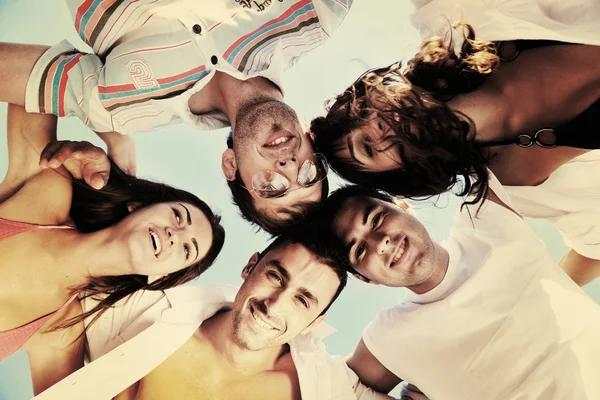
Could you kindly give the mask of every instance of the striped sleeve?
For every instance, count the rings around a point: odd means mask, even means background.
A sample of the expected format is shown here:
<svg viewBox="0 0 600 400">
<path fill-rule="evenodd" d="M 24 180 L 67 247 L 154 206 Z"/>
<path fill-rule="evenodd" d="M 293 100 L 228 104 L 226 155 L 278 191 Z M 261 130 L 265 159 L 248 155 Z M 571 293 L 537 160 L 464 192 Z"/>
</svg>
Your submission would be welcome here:
<svg viewBox="0 0 600 400">
<path fill-rule="evenodd" d="M 101 104 L 98 93 L 98 83 L 103 75 L 103 63 L 95 54 L 81 53 L 74 49 L 69 43 L 65 41 L 51 48 L 43 54 L 34 67 L 29 79 L 26 92 L 26 108 L 28 112 L 52 114 L 60 117 L 76 115 L 88 126 L 95 131 L 104 132 L 113 131 L 111 115 Z"/>
<path fill-rule="evenodd" d="M 334 33 L 348 13 L 353 3 L 353 0 L 313 0 L 313 3 L 318 14 L 321 25 L 324 31 L 330 36 Z"/>
</svg>

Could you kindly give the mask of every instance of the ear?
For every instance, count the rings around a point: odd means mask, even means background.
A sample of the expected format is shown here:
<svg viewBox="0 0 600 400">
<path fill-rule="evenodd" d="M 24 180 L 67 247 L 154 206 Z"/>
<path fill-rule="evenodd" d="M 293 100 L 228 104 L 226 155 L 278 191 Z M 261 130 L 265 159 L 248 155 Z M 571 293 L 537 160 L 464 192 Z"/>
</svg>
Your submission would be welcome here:
<svg viewBox="0 0 600 400">
<path fill-rule="evenodd" d="M 130 213 L 136 210 L 141 206 L 141 202 L 132 202 L 128 204 L 127 208 L 129 212 Z"/>
<path fill-rule="evenodd" d="M 242 280 L 246 280 L 248 276 L 257 263 L 259 258 L 259 253 L 255 252 L 250 258 L 247 264 L 243 269 L 241 275 Z"/>
<path fill-rule="evenodd" d="M 316 318 L 308 327 L 303 330 L 301 334 L 306 334 L 310 332 L 313 328 L 317 326 L 325 319 L 326 315 L 325 314 Z"/>
<path fill-rule="evenodd" d="M 315 139 L 315 135 L 314 134 L 311 130 L 307 130 L 306 134 L 307 134 L 314 144 Z"/>
<path fill-rule="evenodd" d="M 353 276 L 360 281 L 365 282 L 363 283 L 367 283 L 374 284 L 369 279 L 360 274 L 356 273 L 353 274 Z"/>
<path fill-rule="evenodd" d="M 227 180 L 231 181 L 235 180 L 235 176 L 237 171 L 237 165 L 235 155 L 233 149 L 226 149 L 222 155 L 222 169 L 223 173 Z"/>
</svg>

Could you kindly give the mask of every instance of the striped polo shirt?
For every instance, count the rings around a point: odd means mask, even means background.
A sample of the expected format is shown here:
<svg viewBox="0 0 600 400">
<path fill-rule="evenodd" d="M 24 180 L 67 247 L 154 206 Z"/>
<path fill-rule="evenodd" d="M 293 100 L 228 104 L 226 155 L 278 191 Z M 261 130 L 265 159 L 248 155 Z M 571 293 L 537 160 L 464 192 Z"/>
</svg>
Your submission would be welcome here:
<svg viewBox="0 0 600 400">
<path fill-rule="evenodd" d="M 282 71 L 293 65 L 298 57 L 322 44 L 339 25 L 348 12 L 353 0 L 67 0 L 77 32 L 95 53 L 81 53 L 66 41 L 49 49 L 38 61 L 29 79 L 26 95 L 26 107 L 29 112 L 50 113 L 60 116 L 77 115 L 93 130 L 101 132 L 116 131 L 124 134 L 155 129 L 182 121 L 204 130 L 221 128 L 230 125 L 226 116 L 218 111 L 196 116 L 189 111 L 188 99 L 204 87 L 218 70 L 241 80 L 262 76 L 282 87 Z"/>
</svg>

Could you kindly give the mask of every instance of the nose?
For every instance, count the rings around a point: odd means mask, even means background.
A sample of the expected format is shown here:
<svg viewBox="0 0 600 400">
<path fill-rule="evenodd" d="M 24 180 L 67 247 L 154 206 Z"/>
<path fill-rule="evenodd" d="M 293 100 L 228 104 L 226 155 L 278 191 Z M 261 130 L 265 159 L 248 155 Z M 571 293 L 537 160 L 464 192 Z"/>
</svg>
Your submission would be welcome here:
<svg viewBox="0 0 600 400">
<path fill-rule="evenodd" d="M 285 315 L 285 307 L 286 309 L 284 290 L 276 290 L 271 293 L 264 301 L 266 308 L 265 313 L 271 317 L 281 315 Z"/>
<path fill-rule="evenodd" d="M 168 226 L 165 230 L 166 235 L 167 243 L 166 243 L 168 247 L 173 247 L 175 244 L 177 240 L 177 236 L 175 231 L 169 227 Z"/>
<path fill-rule="evenodd" d="M 378 232 L 373 232 L 370 239 L 371 239 L 372 245 L 375 250 L 377 254 L 385 254 L 391 247 L 391 242 L 390 238 L 387 234 Z"/>
<path fill-rule="evenodd" d="M 276 162 L 276 166 L 277 170 L 283 174 L 292 184 L 297 181 L 298 173 L 298 158 L 294 155 L 285 156 L 279 157 Z"/>
</svg>

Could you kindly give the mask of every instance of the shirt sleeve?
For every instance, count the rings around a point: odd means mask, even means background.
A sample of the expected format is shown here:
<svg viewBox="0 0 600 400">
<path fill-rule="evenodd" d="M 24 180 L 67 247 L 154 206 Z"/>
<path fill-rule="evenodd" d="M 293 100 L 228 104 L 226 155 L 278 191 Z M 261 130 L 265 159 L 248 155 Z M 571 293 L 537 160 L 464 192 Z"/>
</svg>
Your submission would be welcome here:
<svg viewBox="0 0 600 400">
<path fill-rule="evenodd" d="M 169 302 L 162 291 L 149 291 L 141 290 L 119 301 L 100 316 L 95 322 L 91 323 L 93 316 L 86 319 L 86 336 L 89 353 L 88 357 L 90 362 L 102 356 L 147 328 L 160 318 L 162 312 L 169 307 Z M 102 300 L 97 297 L 88 297 L 81 302 L 85 313 L 90 310 Z"/>
<path fill-rule="evenodd" d="M 321 26 L 327 35 L 331 36 L 333 33 L 339 26 L 348 13 L 353 3 L 353 0 L 314 0 L 313 3 L 317 12 Z"/>
<path fill-rule="evenodd" d="M 77 51 L 69 42 L 64 41 L 47 50 L 36 63 L 29 78 L 26 91 L 25 105 L 27 112 L 53 114 L 59 116 L 77 116 L 92 130 L 100 132 L 109 132 L 114 131 L 111 114 L 101 100 L 100 86 L 104 83 L 106 73 L 103 61 L 96 55 Z"/>
</svg>

